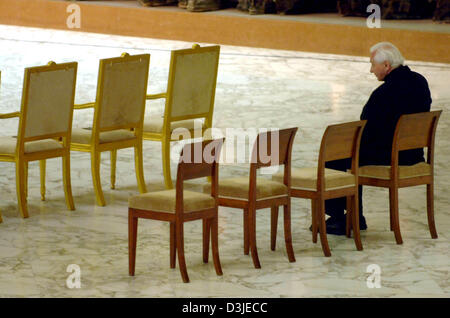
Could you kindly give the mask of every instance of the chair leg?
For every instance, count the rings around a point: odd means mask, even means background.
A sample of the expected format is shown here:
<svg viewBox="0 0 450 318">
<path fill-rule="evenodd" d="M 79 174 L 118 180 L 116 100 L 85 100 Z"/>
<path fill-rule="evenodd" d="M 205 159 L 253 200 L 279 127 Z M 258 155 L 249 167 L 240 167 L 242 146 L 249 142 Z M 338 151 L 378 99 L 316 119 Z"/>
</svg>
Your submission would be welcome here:
<svg viewBox="0 0 450 318">
<path fill-rule="evenodd" d="M 354 239 L 357 250 L 359 251 L 363 250 L 363 248 L 360 235 L 359 216 L 359 208 L 358 195 L 354 195 L 351 199 L 352 207 L 352 226 Z"/>
<path fill-rule="evenodd" d="M 143 158 L 142 143 L 139 144 L 139 145 L 134 148 L 135 152 L 135 167 L 138 186 L 140 193 L 145 193 L 147 192 L 144 175 L 143 164 Z"/>
<path fill-rule="evenodd" d="M 27 181 L 26 183 L 27 172 L 26 172 L 28 165 L 21 160 L 17 160 L 19 161 L 16 161 L 16 190 L 19 208 L 20 213 L 23 218 L 27 218 L 29 217 L 28 213 L 27 204 L 27 193 L 26 189 Z"/>
<path fill-rule="evenodd" d="M 278 206 L 274 206 L 272 207 L 271 208 L 271 250 L 274 251 L 275 251 L 276 247 L 277 227 L 278 223 Z"/>
<path fill-rule="evenodd" d="M 2 216 L 0 211 L 0 223 L 4 222 L 3 221 Z"/>
<path fill-rule="evenodd" d="M 216 274 L 220 276 L 223 275 L 220 261 L 218 243 L 218 219 L 217 215 L 209 222 L 210 226 L 210 230 L 212 243 L 212 254 L 215 268 Z"/>
<path fill-rule="evenodd" d="M 163 172 L 165 185 L 166 189 L 172 189 L 173 187 L 171 176 L 170 165 L 170 139 L 166 138 L 162 140 L 162 156 Z"/>
<path fill-rule="evenodd" d="M 29 163 L 27 162 L 25 162 L 24 167 L 24 188 L 25 198 L 29 197 L 28 196 L 28 179 Z"/>
<path fill-rule="evenodd" d="M 251 254 L 255 269 L 256 268 L 261 268 L 257 250 L 256 237 L 256 211 L 255 207 L 249 207 L 248 214 L 249 212 L 249 241 Z"/>
<path fill-rule="evenodd" d="M 45 159 L 39 161 L 40 171 L 40 187 L 41 201 L 45 201 L 45 194 L 46 190 L 45 186 L 46 174 L 46 161 Z"/>
<path fill-rule="evenodd" d="M 128 231 L 129 243 L 129 275 L 134 277 L 135 273 L 135 266 L 136 254 L 137 236 L 138 222 L 138 218 L 133 216 L 133 212 L 130 208 L 129 211 L 128 223 L 129 227 Z"/>
<path fill-rule="evenodd" d="M 318 226 L 317 219 L 317 200 L 313 199 L 311 199 L 311 206 L 312 224 L 312 239 L 313 243 L 317 243 Z"/>
<path fill-rule="evenodd" d="M 290 262 L 294 262 L 296 261 L 293 249 L 292 243 L 291 222 L 291 206 L 289 201 L 288 204 L 284 206 L 284 230 L 286 249 L 289 261 Z"/>
<path fill-rule="evenodd" d="M 63 165 L 63 182 L 64 190 L 65 194 L 66 204 L 69 210 L 75 210 L 75 209 L 72 192 L 71 183 L 70 162 L 70 152 L 68 151 L 66 155 L 62 157 Z M 41 160 L 40 163 L 41 165 L 43 162 L 44 170 L 44 177 L 45 175 L 45 160 Z M 41 166 L 41 179 L 42 177 L 42 164 Z M 41 184 L 41 192 L 42 190 L 42 182 Z M 45 193 L 45 187 L 44 189 L 44 195 Z"/>
<path fill-rule="evenodd" d="M 178 257 L 178 261 L 181 275 L 184 283 L 188 283 L 189 279 L 186 267 L 184 252 L 184 239 L 183 226 L 183 222 L 175 222 L 175 229 L 176 235 L 175 233 L 177 251 Z"/>
<path fill-rule="evenodd" d="M 243 222 L 244 232 L 243 236 L 244 244 L 244 253 L 245 255 L 249 255 L 249 214 L 248 209 L 244 209 L 243 216 Z"/>
<path fill-rule="evenodd" d="M 202 219 L 203 227 L 203 261 L 204 263 L 208 263 L 209 255 L 209 250 L 211 230 L 211 220 L 209 219 Z"/>
<path fill-rule="evenodd" d="M 170 222 L 170 268 L 175 268 L 176 266 L 176 237 L 175 224 L 174 222 Z"/>
<path fill-rule="evenodd" d="M 100 173 L 100 152 L 95 151 L 91 151 L 91 174 L 92 174 L 94 190 L 96 195 L 97 204 L 100 206 L 105 206 L 105 202 L 101 184 Z"/>
<path fill-rule="evenodd" d="M 347 210 L 346 217 L 346 235 L 349 239 L 351 237 L 352 223 L 352 214 L 354 213 L 352 203 L 351 196 L 347 196 L 346 199 L 346 212 Z"/>
<path fill-rule="evenodd" d="M 325 206 L 324 201 L 325 200 L 322 199 L 318 200 L 318 207 L 316 210 L 317 214 L 316 216 L 318 220 L 319 226 L 320 238 L 323 251 L 323 252 L 326 257 L 330 257 L 331 255 L 330 249 L 328 243 L 326 230 L 325 215 L 324 210 L 325 212 Z"/>
<path fill-rule="evenodd" d="M 431 236 L 434 239 L 438 238 L 438 236 L 435 225 L 434 214 L 434 186 L 432 182 L 431 184 L 427 184 L 427 211 L 428 223 Z"/>
<path fill-rule="evenodd" d="M 392 214 L 392 225 L 395 237 L 397 244 L 401 244 L 403 243 L 400 229 L 399 221 L 398 202 L 398 188 L 391 187 L 393 188 L 389 188 L 390 204 L 390 210 Z"/>
<path fill-rule="evenodd" d="M 116 175 L 116 170 L 117 154 L 117 150 L 115 149 L 110 151 L 110 160 L 111 170 L 110 175 L 111 183 L 110 187 L 111 189 L 115 189 Z"/>
</svg>

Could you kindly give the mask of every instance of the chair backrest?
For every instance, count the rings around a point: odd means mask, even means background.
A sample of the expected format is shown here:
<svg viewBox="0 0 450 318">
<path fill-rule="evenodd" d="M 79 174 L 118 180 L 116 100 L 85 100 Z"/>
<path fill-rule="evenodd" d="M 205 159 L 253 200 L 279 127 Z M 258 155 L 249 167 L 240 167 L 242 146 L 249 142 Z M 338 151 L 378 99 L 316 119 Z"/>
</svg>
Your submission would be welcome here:
<svg viewBox="0 0 450 318">
<path fill-rule="evenodd" d="M 95 111 L 94 116 L 94 130 L 98 129 L 101 131 L 132 128 L 142 128 L 144 114 L 147 89 L 150 54 L 132 55 L 125 53 L 120 57 L 104 59 L 100 60 Z"/>
<path fill-rule="evenodd" d="M 212 118 L 212 114 L 214 107 L 214 102 L 219 59 L 220 50 L 220 46 L 201 47 L 195 43 L 191 49 L 174 50 L 171 54 L 171 58 L 165 111 L 165 120 L 174 121 L 196 118 Z"/>
<path fill-rule="evenodd" d="M 356 175 L 359 164 L 359 149 L 362 132 L 367 121 L 365 119 L 360 121 L 348 122 L 346 123 L 331 125 L 327 127 L 323 135 L 319 152 L 318 167 L 318 175 L 317 177 L 319 190 L 323 188 L 325 162 L 335 160 L 351 158 L 352 159 L 351 172 Z"/>
<path fill-rule="evenodd" d="M 218 167 L 220 152 L 225 138 L 220 138 L 222 139 L 206 140 L 200 142 L 190 143 L 185 145 L 182 150 L 178 166 L 177 181 L 180 180 L 182 181 L 192 179 L 210 176 L 214 176 L 216 167 Z"/>
<path fill-rule="evenodd" d="M 48 138 L 63 137 L 70 136 L 72 122 L 75 91 L 77 70 L 77 62 L 57 64 L 53 62 L 49 62 L 46 66 L 31 67 L 25 69 L 18 137 L 18 145 L 23 142 Z"/>
<path fill-rule="evenodd" d="M 396 129 L 394 133 L 391 164 L 395 165 L 398 164 L 398 151 L 407 150 L 428 147 L 428 163 L 433 163 L 434 146 L 435 134 L 438 121 L 443 110 L 438 110 L 436 111 L 426 112 L 402 115 L 397 122 Z"/>
<path fill-rule="evenodd" d="M 293 143 L 298 127 L 268 131 L 259 133 L 254 144 L 252 152 L 251 163 L 257 169 L 264 167 L 280 165 L 285 165 L 290 162 Z"/>
<path fill-rule="evenodd" d="M 335 160 L 350 158 L 352 158 L 355 153 L 358 154 L 359 144 L 362 132 L 367 121 L 363 120 L 361 121 L 356 121 L 333 125 L 327 127 L 322 138 L 320 149 L 320 154 L 325 162 Z"/>
</svg>

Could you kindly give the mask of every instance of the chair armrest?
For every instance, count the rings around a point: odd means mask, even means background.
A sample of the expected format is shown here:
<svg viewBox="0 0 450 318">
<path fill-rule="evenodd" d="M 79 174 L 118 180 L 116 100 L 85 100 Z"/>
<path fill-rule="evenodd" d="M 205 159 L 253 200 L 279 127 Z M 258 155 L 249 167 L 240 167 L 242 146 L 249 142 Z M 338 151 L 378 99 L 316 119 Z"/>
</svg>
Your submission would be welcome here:
<svg viewBox="0 0 450 318">
<path fill-rule="evenodd" d="M 165 93 L 153 94 L 147 94 L 146 98 L 147 100 L 152 99 L 157 99 L 166 98 L 166 93 L 164 92 Z"/>
<path fill-rule="evenodd" d="M 74 109 L 82 109 L 91 108 L 95 106 L 95 102 L 89 102 L 91 103 L 77 104 L 74 105 Z"/>
<path fill-rule="evenodd" d="M 14 112 L 10 113 L 0 114 L 0 119 L 6 119 L 11 118 L 18 117 L 20 116 L 20 112 Z"/>
</svg>

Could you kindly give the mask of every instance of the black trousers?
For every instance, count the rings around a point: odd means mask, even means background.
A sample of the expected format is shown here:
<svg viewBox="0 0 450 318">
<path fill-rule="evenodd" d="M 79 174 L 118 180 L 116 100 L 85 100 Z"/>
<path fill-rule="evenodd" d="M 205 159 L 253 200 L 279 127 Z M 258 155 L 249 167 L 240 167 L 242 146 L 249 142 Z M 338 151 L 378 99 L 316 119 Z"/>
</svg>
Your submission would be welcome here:
<svg viewBox="0 0 450 318">
<path fill-rule="evenodd" d="M 346 197 L 340 197 L 342 198 L 331 199 L 325 200 L 325 213 L 333 218 L 342 219 L 342 221 L 345 217 L 346 203 Z M 336 170 L 345 171 L 351 168 L 351 159 L 343 159 L 341 160 L 329 161 L 325 163 L 325 167 Z M 360 220 L 363 214 L 362 195 L 362 187 L 361 184 L 358 188 L 359 214 Z"/>
</svg>

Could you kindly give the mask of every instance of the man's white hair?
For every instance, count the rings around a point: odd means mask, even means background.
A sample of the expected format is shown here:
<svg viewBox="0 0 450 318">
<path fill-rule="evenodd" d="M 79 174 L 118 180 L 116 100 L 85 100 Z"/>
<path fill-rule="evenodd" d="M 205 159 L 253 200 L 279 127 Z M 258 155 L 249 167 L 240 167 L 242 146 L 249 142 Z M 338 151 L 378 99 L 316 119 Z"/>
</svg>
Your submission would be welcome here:
<svg viewBox="0 0 450 318">
<path fill-rule="evenodd" d="M 396 46 L 389 42 L 381 42 L 374 45 L 370 48 L 370 53 L 375 53 L 373 58 L 376 63 L 382 63 L 386 61 L 390 63 L 391 67 L 394 68 L 404 64 L 404 58 L 401 53 Z"/>
</svg>

